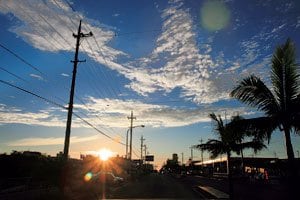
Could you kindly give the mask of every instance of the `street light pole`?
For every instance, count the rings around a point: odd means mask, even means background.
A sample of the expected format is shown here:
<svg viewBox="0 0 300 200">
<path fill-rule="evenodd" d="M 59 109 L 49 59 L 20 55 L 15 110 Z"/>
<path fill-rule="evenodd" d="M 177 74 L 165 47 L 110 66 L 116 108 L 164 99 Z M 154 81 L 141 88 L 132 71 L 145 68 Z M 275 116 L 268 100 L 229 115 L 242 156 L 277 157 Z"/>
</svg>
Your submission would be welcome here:
<svg viewBox="0 0 300 200">
<path fill-rule="evenodd" d="M 131 120 L 130 123 L 130 141 L 129 156 L 130 161 L 132 158 L 132 135 L 133 123 L 133 119 L 135 119 L 137 118 L 133 116 L 133 111 L 131 111 L 131 116 L 127 118 Z"/>
<path fill-rule="evenodd" d="M 128 135 L 130 130 L 133 131 L 131 130 L 137 127 L 142 127 L 143 128 L 146 126 L 144 125 L 137 125 L 139 126 L 134 126 L 130 127 L 127 129 L 126 138 L 126 153 L 125 158 L 126 158 L 131 160 L 130 151 L 128 154 Z M 132 145 L 132 137 L 130 137 L 130 142 Z"/>
</svg>

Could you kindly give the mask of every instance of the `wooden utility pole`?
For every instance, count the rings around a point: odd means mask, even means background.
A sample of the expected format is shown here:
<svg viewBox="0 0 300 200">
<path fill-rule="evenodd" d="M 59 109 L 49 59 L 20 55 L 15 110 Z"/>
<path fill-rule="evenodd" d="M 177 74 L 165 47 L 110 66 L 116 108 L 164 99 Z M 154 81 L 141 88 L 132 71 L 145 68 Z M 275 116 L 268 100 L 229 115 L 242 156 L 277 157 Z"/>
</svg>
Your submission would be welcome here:
<svg viewBox="0 0 300 200">
<path fill-rule="evenodd" d="M 146 158 L 147 154 L 147 147 L 148 146 L 144 145 L 144 150 L 145 160 L 145 164 L 147 164 Z"/>
<path fill-rule="evenodd" d="M 191 159 L 193 162 L 193 146 L 190 147 L 191 151 Z"/>
<path fill-rule="evenodd" d="M 132 135 L 133 123 L 133 119 L 135 119 L 137 118 L 133 116 L 133 111 L 131 111 L 131 116 L 127 118 L 131 120 L 130 123 L 130 143 L 129 156 L 130 161 L 132 158 Z"/>
<path fill-rule="evenodd" d="M 77 34 L 77 35 L 73 33 L 73 37 L 77 38 L 76 39 L 76 47 L 74 59 L 72 62 L 74 63 L 72 79 L 70 94 L 69 104 L 68 109 L 68 114 L 66 128 L 64 146 L 64 152 L 63 156 L 64 160 L 67 160 L 68 159 L 69 149 L 70 138 L 71 128 L 72 117 L 73 107 L 73 103 L 75 87 L 76 76 L 77 70 L 77 66 L 78 62 L 86 62 L 78 60 L 78 55 L 80 43 L 80 40 L 81 38 L 93 36 L 92 32 L 91 32 L 87 34 L 83 34 L 81 31 L 81 19 L 80 21 Z"/>
<path fill-rule="evenodd" d="M 143 142 L 145 141 L 145 137 L 144 139 L 142 135 L 140 141 L 141 139 L 141 159 L 140 157 L 141 161 L 141 164 L 143 164 Z"/>
<path fill-rule="evenodd" d="M 201 166 L 203 166 L 203 149 L 201 147 Z M 201 138 L 200 143 L 202 146 L 203 140 L 203 139 Z"/>
</svg>

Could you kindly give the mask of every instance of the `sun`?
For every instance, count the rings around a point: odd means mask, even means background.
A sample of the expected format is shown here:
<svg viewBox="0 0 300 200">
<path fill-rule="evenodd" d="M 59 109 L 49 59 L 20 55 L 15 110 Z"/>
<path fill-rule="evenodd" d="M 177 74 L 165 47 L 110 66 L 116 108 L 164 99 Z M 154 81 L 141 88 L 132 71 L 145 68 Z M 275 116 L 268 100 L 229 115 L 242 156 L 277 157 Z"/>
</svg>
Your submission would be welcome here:
<svg viewBox="0 0 300 200">
<path fill-rule="evenodd" d="M 102 149 L 98 152 L 99 158 L 103 161 L 105 161 L 109 159 L 109 158 L 113 156 L 113 152 L 107 149 Z"/>
</svg>

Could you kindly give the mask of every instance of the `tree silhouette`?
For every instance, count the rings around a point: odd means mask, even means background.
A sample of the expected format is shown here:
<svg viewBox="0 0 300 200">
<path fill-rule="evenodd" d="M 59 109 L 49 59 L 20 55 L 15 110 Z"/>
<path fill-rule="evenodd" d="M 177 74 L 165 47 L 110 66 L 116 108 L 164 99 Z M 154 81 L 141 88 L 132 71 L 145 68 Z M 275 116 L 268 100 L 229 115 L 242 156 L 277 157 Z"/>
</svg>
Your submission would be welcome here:
<svg viewBox="0 0 300 200">
<path fill-rule="evenodd" d="M 260 111 L 264 112 L 264 116 L 250 119 L 242 121 L 243 123 L 248 129 L 252 129 L 252 131 L 258 137 L 270 140 L 272 132 L 277 128 L 284 133 L 287 153 L 290 178 L 296 174 L 296 169 L 294 159 L 294 153 L 290 134 L 292 130 L 298 134 L 300 133 L 300 89 L 299 85 L 300 81 L 299 76 L 299 66 L 296 62 L 295 53 L 295 48 L 291 40 L 288 38 L 285 44 L 278 46 L 275 51 L 272 58 L 271 73 L 271 83 L 272 87 L 268 88 L 266 84 L 259 78 L 254 75 L 252 75 L 244 79 L 235 87 L 231 93 L 231 96 L 248 105 L 255 107 Z"/>
<path fill-rule="evenodd" d="M 218 139 L 210 139 L 204 144 L 195 145 L 195 148 L 208 151 L 211 153 L 211 158 L 215 158 L 223 154 L 227 154 L 228 170 L 229 194 L 230 198 L 233 199 L 233 187 L 231 167 L 231 152 L 239 153 L 243 149 L 250 148 L 254 149 L 255 152 L 264 148 L 266 146 L 259 140 L 255 139 L 251 141 L 247 142 L 241 142 L 244 136 L 241 131 L 237 131 L 237 127 L 234 126 L 234 123 L 224 124 L 224 123 L 220 115 L 218 117 L 213 113 L 209 115 L 211 119 L 215 122 L 215 126 L 214 130 L 218 137 Z M 239 120 L 239 117 L 236 116 L 232 118 L 232 122 Z"/>
</svg>

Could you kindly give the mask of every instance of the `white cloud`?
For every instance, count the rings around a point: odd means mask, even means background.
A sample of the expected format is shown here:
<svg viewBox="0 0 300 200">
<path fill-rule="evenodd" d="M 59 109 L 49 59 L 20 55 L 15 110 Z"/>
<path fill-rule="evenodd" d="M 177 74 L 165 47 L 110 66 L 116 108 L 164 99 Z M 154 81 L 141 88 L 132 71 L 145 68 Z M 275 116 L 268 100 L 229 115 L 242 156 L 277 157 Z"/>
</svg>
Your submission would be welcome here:
<svg viewBox="0 0 300 200">
<path fill-rule="evenodd" d="M 190 99 L 197 103 L 211 103 L 228 97 L 215 83 L 209 73 L 210 69 L 214 67 L 214 63 L 211 57 L 208 53 L 211 52 L 211 46 L 206 46 L 206 50 L 202 55 L 199 51 L 197 46 L 192 18 L 187 10 L 183 8 L 183 4 L 180 0 L 179 3 L 175 2 L 171 3 L 169 7 L 164 10 L 161 15 L 163 20 L 162 32 L 156 41 L 156 46 L 151 55 L 126 64 L 129 69 L 124 73 L 126 77 L 130 79 L 131 83 L 127 86 L 142 95 L 147 95 L 157 91 L 170 92 L 176 88 L 182 88 L 181 96 L 185 98 Z"/>
<path fill-rule="evenodd" d="M 241 66 L 238 62 L 234 62 L 232 66 L 226 69 L 226 71 L 234 71 L 240 68 Z"/>
<path fill-rule="evenodd" d="M 30 76 L 39 80 L 43 80 L 43 77 L 39 75 L 34 74 L 30 74 Z"/>
<path fill-rule="evenodd" d="M 201 122 L 206 122 L 211 120 L 208 117 L 209 113 L 214 112 L 221 113 L 227 110 L 228 116 L 236 114 L 236 112 L 247 115 L 249 112 L 246 108 L 242 107 L 232 108 L 220 108 L 206 107 L 192 108 L 194 109 L 172 107 L 164 105 L 149 104 L 139 101 L 135 101 L 129 100 L 125 101 L 114 99 L 97 99 L 89 96 L 87 105 L 89 109 L 89 119 L 93 121 L 98 121 L 99 123 L 107 126 L 123 128 L 128 127 L 128 121 L 127 116 L 129 116 L 131 110 L 134 110 L 134 115 L 137 116 L 136 124 L 143 124 L 149 127 L 176 127 L 185 126 Z M 75 104 L 74 108 L 86 110 L 86 105 Z M 99 122 L 99 117 L 102 121 Z"/>
<path fill-rule="evenodd" d="M 0 104 L 0 125 L 7 124 L 20 124 L 37 125 L 46 126 L 57 127 L 64 126 L 66 121 L 62 119 L 59 114 L 54 114 L 54 110 L 50 109 L 46 110 L 42 110 L 38 112 L 34 113 L 35 112 L 29 112 L 23 111 L 20 109 L 12 107 L 9 107 L 3 104 Z"/>
<path fill-rule="evenodd" d="M 19 147 L 26 146 L 43 146 L 56 145 L 60 145 L 64 144 L 64 138 L 62 137 L 50 137 L 46 138 L 36 137 L 34 138 L 27 138 L 23 139 L 15 140 L 11 142 L 6 143 L 7 146 Z M 70 141 L 73 143 L 78 143 L 95 140 L 99 139 L 99 135 L 96 135 L 92 136 L 82 137 L 72 136 L 70 137 Z"/>
<path fill-rule="evenodd" d="M 300 16 L 298 16 L 297 19 L 297 21 L 295 25 L 295 28 L 299 28 L 300 26 Z"/>
<path fill-rule="evenodd" d="M 193 101 L 198 104 L 215 102 L 229 98 L 228 93 L 233 83 L 228 81 L 224 82 L 211 70 L 222 65 L 218 59 L 215 63 L 210 55 L 213 47 L 209 44 L 204 44 L 200 49 L 196 43 L 196 34 L 194 30 L 195 26 L 192 18 L 188 10 L 184 8 L 182 1 L 170 1 L 169 6 L 161 12 L 161 16 L 163 20 L 162 28 L 162 32 L 156 40 L 156 45 L 152 52 L 149 56 L 140 58 L 124 64 L 117 62 L 121 56 L 127 56 L 127 54 L 113 48 L 108 45 L 114 36 L 114 32 L 107 28 L 99 28 L 99 22 L 88 19 L 84 20 L 83 28 L 83 32 L 88 32 L 92 30 L 97 42 L 90 38 L 81 44 L 81 51 L 85 52 L 94 60 L 117 71 L 130 80 L 129 84 L 125 86 L 144 96 L 154 93 L 158 91 L 168 93 L 172 91 L 176 88 L 180 88 L 180 96 L 185 99 Z M 21 20 L 24 24 L 16 26 L 11 30 L 38 49 L 50 51 L 73 51 L 74 38 L 70 37 L 71 33 L 76 31 L 78 22 L 78 15 L 84 16 L 81 13 L 75 12 L 66 4 L 62 1 L 53 0 L 48 2 L 35 0 L 21 1 L 4 1 L 0 7 L 0 12 L 5 13 L 13 13 L 15 17 Z M 249 62 L 256 58 L 255 49 L 255 43 L 250 44 L 244 44 L 247 57 L 243 58 Z M 238 65 L 242 66 L 246 63 L 236 62 L 237 64 L 229 71 L 234 71 Z"/>
<path fill-rule="evenodd" d="M 65 77 L 69 77 L 69 75 L 65 73 L 60 74 Z"/>
<path fill-rule="evenodd" d="M 127 117 L 130 113 L 131 110 L 134 110 L 134 115 L 137 116 L 136 124 L 144 124 L 148 127 L 176 127 L 185 126 L 197 123 L 209 121 L 208 114 L 212 112 L 221 113 L 227 110 L 228 116 L 232 115 L 238 112 L 242 115 L 246 115 L 250 114 L 248 109 L 243 107 L 229 108 L 203 107 L 194 108 L 184 108 L 172 107 L 165 105 L 150 104 L 139 101 L 127 100 L 126 101 L 115 99 L 99 99 L 92 97 L 88 97 L 86 105 L 78 104 L 74 104 L 74 112 L 78 112 L 79 110 L 88 114 L 84 119 L 90 122 L 96 127 L 101 127 L 100 130 L 106 127 L 127 128 L 129 123 Z M 36 126 L 59 127 L 65 127 L 66 115 L 65 110 L 63 113 L 60 109 L 50 108 L 36 112 L 29 112 L 16 108 L 0 104 L 0 125 L 9 124 L 24 124 Z M 73 118 L 72 127 L 76 128 L 80 127 L 91 128 L 85 124 L 75 116 Z M 80 112 L 79 115 L 83 116 Z"/>
<path fill-rule="evenodd" d="M 91 31 L 93 32 L 94 38 L 89 38 L 90 41 L 84 41 L 81 46 L 81 51 L 87 53 L 92 58 L 98 62 L 115 70 L 115 65 L 120 66 L 116 63 L 116 59 L 120 56 L 127 55 L 123 52 L 112 48 L 107 44 L 114 38 L 114 32 L 106 28 L 100 28 L 101 24 L 97 21 L 92 20 L 85 17 L 81 13 L 73 11 L 64 1 L 58 0 L 45 1 L 33 0 L 24 1 L 22 0 L 15 0 L 13 1 L 1 1 L 0 8 L 0 13 L 6 14 L 11 13 L 23 23 L 18 23 L 10 29 L 12 31 L 27 42 L 40 50 L 49 51 L 73 51 L 75 41 L 71 33 L 76 33 L 80 18 L 83 18 L 82 32 L 87 33 Z M 106 62 L 104 59 L 105 56 Z"/>
<path fill-rule="evenodd" d="M 198 104 L 205 103 L 211 103 L 223 100 L 230 99 L 228 94 L 231 89 L 236 78 L 246 72 L 257 72 L 261 73 L 265 72 L 262 64 L 266 63 L 269 54 L 263 58 L 262 57 L 262 51 L 268 49 L 268 45 L 262 46 L 260 42 L 269 40 L 285 28 L 286 24 L 283 23 L 276 27 L 271 27 L 264 26 L 260 32 L 248 40 L 244 40 L 237 45 L 241 53 L 239 58 L 234 57 L 232 60 L 225 59 L 224 52 L 222 52 L 213 60 L 211 55 L 214 47 L 209 43 L 213 42 L 213 35 L 207 40 L 209 44 L 205 44 L 199 47 L 196 43 L 197 37 L 195 30 L 195 25 L 188 9 L 185 9 L 182 1 L 170 1 L 168 7 L 162 11 L 161 15 L 162 19 L 162 31 L 156 41 L 155 47 L 149 56 L 142 57 L 131 62 L 123 63 L 118 62 L 120 57 L 129 55 L 121 51 L 113 48 L 108 44 L 113 40 L 114 34 L 111 28 L 104 28 L 100 22 L 85 18 L 83 26 L 83 32 L 88 32 L 91 30 L 95 36 L 97 42 L 92 38 L 85 40 L 81 45 L 81 50 L 96 61 L 120 73 L 130 80 L 127 87 L 144 96 L 158 92 L 168 93 L 179 87 L 180 97 L 193 101 Z M 83 17 L 83 13 L 75 12 L 65 2 L 60 0 L 42 1 L 35 0 L 21 1 L 16 0 L 14 1 L 2 1 L 0 7 L 0 12 L 5 13 L 13 13 L 14 16 L 23 22 L 22 24 L 16 24 L 11 30 L 26 41 L 35 47 L 47 51 L 73 51 L 75 39 L 70 36 L 72 32 L 76 32 L 79 16 Z M 263 61 L 258 63 L 261 57 Z"/>
<path fill-rule="evenodd" d="M 286 25 L 287 24 L 283 24 L 279 26 L 272 29 L 271 33 L 275 33 L 279 31 L 285 27 Z"/>
</svg>

